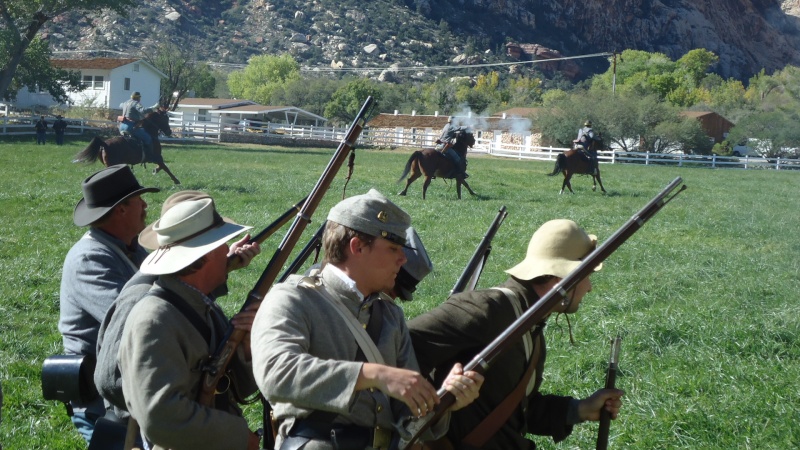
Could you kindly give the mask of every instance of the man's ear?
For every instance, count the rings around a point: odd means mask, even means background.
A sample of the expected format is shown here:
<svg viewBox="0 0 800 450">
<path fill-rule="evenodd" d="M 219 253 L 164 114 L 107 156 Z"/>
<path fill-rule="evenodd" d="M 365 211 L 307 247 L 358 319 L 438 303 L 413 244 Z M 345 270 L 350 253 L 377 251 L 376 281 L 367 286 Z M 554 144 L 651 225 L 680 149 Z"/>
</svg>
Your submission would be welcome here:
<svg viewBox="0 0 800 450">
<path fill-rule="evenodd" d="M 351 254 L 356 255 L 362 252 L 363 250 L 364 244 L 362 240 L 357 237 L 352 237 L 349 242 L 349 249 Z"/>
</svg>

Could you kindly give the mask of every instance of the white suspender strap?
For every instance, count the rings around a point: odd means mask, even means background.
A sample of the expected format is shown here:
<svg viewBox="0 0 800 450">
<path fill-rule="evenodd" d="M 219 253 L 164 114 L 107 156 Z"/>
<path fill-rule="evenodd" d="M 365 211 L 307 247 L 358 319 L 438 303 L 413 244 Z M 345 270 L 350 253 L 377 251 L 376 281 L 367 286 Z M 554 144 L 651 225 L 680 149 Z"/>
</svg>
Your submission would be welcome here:
<svg viewBox="0 0 800 450">
<path fill-rule="evenodd" d="M 364 327 L 339 299 L 328 292 L 325 286 L 321 285 L 316 288 L 334 305 L 336 310 L 347 325 L 350 331 L 366 358 L 368 362 L 385 365 L 385 362 L 377 347 L 366 331 Z M 378 302 L 383 300 L 374 300 Z"/>
</svg>

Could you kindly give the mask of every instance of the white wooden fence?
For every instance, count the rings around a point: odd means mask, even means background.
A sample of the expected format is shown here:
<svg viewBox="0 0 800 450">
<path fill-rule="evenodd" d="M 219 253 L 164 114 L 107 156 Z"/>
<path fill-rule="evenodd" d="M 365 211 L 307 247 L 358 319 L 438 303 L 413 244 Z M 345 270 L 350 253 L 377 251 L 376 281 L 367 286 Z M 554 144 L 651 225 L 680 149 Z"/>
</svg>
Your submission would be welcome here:
<svg viewBox="0 0 800 450">
<path fill-rule="evenodd" d="M 347 127 L 321 127 L 265 123 L 257 126 L 249 122 L 246 127 L 242 123 L 219 116 L 186 118 L 180 113 L 170 112 L 171 137 L 161 137 L 162 141 L 200 140 L 219 142 L 221 133 L 261 133 L 274 137 L 340 142 L 346 135 Z M 800 160 L 780 158 L 728 157 L 713 155 L 696 155 L 630 152 L 617 151 L 598 151 L 598 160 L 604 164 L 671 165 L 681 167 L 735 168 L 748 169 L 800 170 Z M 365 127 L 359 138 L 359 144 L 378 147 L 408 147 L 415 148 L 432 147 L 439 135 L 420 130 L 414 131 L 402 128 L 391 130 Z M 469 153 L 481 153 L 500 157 L 527 160 L 553 161 L 568 148 L 532 146 L 528 143 L 521 145 L 501 142 L 477 137 L 476 144 Z M 0 135 L 35 135 L 33 125 L 39 117 L 0 116 Z M 80 119 L 65 119 L 69 123 L 66 134 L 73 136 L 117 126 L 116 122 Z"/>
</svg>

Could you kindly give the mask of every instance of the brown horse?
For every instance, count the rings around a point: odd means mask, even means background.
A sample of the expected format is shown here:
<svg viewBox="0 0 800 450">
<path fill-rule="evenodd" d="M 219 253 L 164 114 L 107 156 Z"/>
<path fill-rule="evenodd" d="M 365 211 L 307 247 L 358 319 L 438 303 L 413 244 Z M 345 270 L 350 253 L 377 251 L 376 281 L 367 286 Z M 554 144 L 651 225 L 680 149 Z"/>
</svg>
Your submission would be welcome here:
<svg viewBox="0 0 800 450">
<path fill-rule="evenodd" d="M 413 152 L 408 161 L 402 174 L 398 180 L 398 183 L 408 176 L 405 188 L 398 194 L 404 196 L 407 192 L 408 188 L 418 177 L 425 176 L 423 187 L 423 199 L 425 199 L 427 190 L 432 178 L 436 177 L 456 180 L 457 199 L 461 199 L 461 185 L 465 186 L 471 195 L 477 195 L 471 188 L 464 178 L 466 167 L 466 155 L 468 148 L 474 146 L 475 142 L 474 134 L 467 131 L 462 131 L 457 134 L 452 147 L 461 159 L 463 165 L 460 169 L 455 167 L 455 163 L 436 149 L 428 148 Z"/>
<path fill-rule="evenodd" d="M 600 169 L 598 164 L 590 159 L 585 154 L 581 154 L 580 150 L 573 149 L 558 155 L 556 161 L 554 171 L 547 176 L 554 176 L 562 171 L 564 178 L 560 192 L 562 195 L 565 187 L 574 194 L 570 181 L 574 174 L 584 174 L 592 176 L 593 183 L 592 190 L 595 191 L 598 182 L 603 193 L 607 193 L 600 178 Z M 595 154 L 599 150 L 603 148 L 602 140 L 596 139 L 591 142 L 588 152 Z"/>
<path fill-rule="evenodd" d="M 141 126 L 152 137 L 152 155 L 145 155 L 142 144 L 137 140 L 120 136 L 105 141 L 98 137 L 94 137 L 90 142 L 87 147 L 76 155 L 73 162 L 93 163 L 99 159 L 106 167 L 118 164 L 144 164 L 149 162 L 156 164 L 153 174 L 162 169 L 168 174 L 175 184 L 180 184 L 179 180 L 172 173 L 166 165 L 162 156 L 162 148 L 158 137 L 160 132 L 167 136 L 171 136 L 171 130 L 169 126 L 169 118 L 166 111 L 154 111 L 146 114 Z"/>
</svg>

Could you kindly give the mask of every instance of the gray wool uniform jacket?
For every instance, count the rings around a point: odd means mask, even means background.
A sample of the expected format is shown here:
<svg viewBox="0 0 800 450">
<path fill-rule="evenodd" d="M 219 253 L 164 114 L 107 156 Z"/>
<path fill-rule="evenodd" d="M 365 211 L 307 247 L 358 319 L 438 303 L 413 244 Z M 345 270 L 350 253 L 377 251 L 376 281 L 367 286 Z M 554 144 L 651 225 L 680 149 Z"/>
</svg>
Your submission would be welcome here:
<svg viewBox="0 0 800 450">
<path fill-rule="evenodd" d="M 208 358 L 210 349 L 204 337 L 183 313 L 171 304 L 153 295 L 152 291 L 132 308 L 125 325 L 118 355 L 123 391 L 127 409 L 138 422 L 144 435 L 155 444 L 155 449 L 179 449 L 233 450 L 246 449 L 249 436 L 249 427 L 238 408 L 232 405 L 230 410 L 224 411 L 199 404 L 196 400 L 203 372 L 198 369 L 200 362 Z M 208 303 L 202 294 L 169 274 L 159 278 L 153 289 L 161 287 L 178 294 L 204 319 L 212 330 L 211 342 L 213 347 L 222 337 L 213 325 L 212 310 L 219 307 Z M 233 359 L 233 380 L 240 394 L 245 396 L 255 392 L 256 387 L 252 377 L 252 369 L 240 353 Z"/>
<path fill-rule="evenodd" d="M 84 235 L 70 250 L 65 258 L 62 274 L 60 293 L 60 315 L 58 328 L 62 336 L 66 354 L 95 355 L 99 327 L 107 311 L 123 287 L 133 276 L 149 253 L 137 243 L 130 249 L 120 240 L 98 229 L 91 228 Z M 106 243 L 116 246 L 117 250 L 109 247 Z M 127 258 L 122 257 L 127 253 Z"/>
<path fill-rule="evenodd" d="M 320 291 L 322 285 L 339 298 L 363 326 L 369 322 L 371 301 L 385 301 L 382 327 L 377 346 L 387 365 L 419 371 L 402 310 L 387 296 L 371 296 L 362 301 L 358 294 L 327 266 L 315 277 L 291 276 L 286 282 L 273 286 L 265 298 L 256 316 L 251 333 L 254 375 L 260 390 L 272 405 L 275 418 L 281 422 L 277 442 L 279 447 L 297 418 L 304 418 L 314 410 L 329 411 L 339 415 L 333 422 L 371 428 L 377 426 L 387 429 L 397 429 L 394 425 L 398 420 L 409 415 L 407 407 L 399 400 L 389 399 L 390 409 L 380 406 L 387 397 L 378 391 L 354 391 L 363 362 L 355 361 L 358 345 L 350 330 L 333 305 Z M 332 449 L 329 441 L 310 441 L 303 449 Z M 433 435 L 443 435 L 449 421 L 449 416 L 434 426 Z"/>
</svg>

